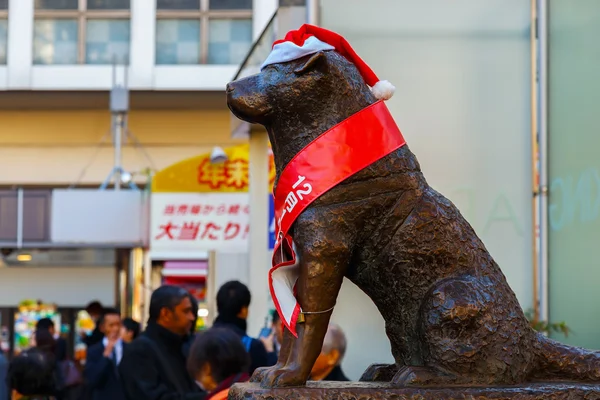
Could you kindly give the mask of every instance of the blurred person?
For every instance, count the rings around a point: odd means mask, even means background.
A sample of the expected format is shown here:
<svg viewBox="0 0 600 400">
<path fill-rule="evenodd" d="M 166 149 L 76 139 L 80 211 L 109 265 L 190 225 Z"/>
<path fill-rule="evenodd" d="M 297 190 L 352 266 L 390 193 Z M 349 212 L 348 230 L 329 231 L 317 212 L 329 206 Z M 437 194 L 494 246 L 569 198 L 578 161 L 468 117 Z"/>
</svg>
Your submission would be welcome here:
<svg viewBox="0 0 600 400">
<path fill-rule="evenodd" d="M 10 394 L 9 389 L 6 383 L 7 379 L 7 375 L 9 364 L 1 349 L 0 351 L 0 400 L 8 400 Z"/>
<path fill-rule="evenodd" d="M 188 374 L 183 345 L 190 332 L 192 324 L 195 318 L 189 293 L 183 289 L 174 286 L 164 285 L 155 290 L 151 295 L 147 328 L 141 335 L 125 348 L 124 355 L 119 366 L 119 373 L 121 377 L 127 400 L 197 400 L 204 399 L 205 394 Z"/>
<path fill-rule="evenodd" d="M 102 316 L 104 308 L 99 301 L 92 301 L 86 306 L 85 310 L 93 321 L 94 321 L 95 325 L 94 329 L 90 335 L 83 334 L 84 336 L 82 340 L 88 348 L 101 341 L 103 336 L 100 330 L 100 320 Z"/>
<path fill-rule="evenodd" d="M 275 310 L 272 317 L 272 328 L 274 335 L 273 339 L 275 351 L 278 355 L 283 341 L 283 336 L 284 330 L 283 332 L 284 327 L 279 315 L 279 313 Z"/>
<path fill-rule="evenodd" d="M 189 333 L 185 340 L 183 347 L 184 354 L 187 356 L 193 343 L 196 336 L 196 329 L 198 317 L 199 304 L 197 299 L 193 295 L 189 294 L 189 296 L 192 306 L 192 312 L 194 316 L 194 321 L 193 319 Z"/>
<path fill-rule="evenodd" d="M 47 361 L 50 365 L 52 369 L 54 378 L 55 396 L 60 400 L 70 400 L 79 399 L 83 392 L 82 377 L 80 372 L 74 362 L 67 360 L 57 361 L 56 356 L 56 341 L 53 335 L 47 330 L 42 329 L 35 331 L 34 340 L 35 338 L 35 349 L 47 356 Z"/>
<path fill-rule="evenodd" d="M 250 378 L 248 372 L 250 361 L 249 356 L 236 333 L 227 328 L 211 328 L 197 336 L 191 348 L 188 360 L 188 371 L 195 379 L 198 384 L 207 392 L 206 399 L 217 400 L 225 400 L 232 385 L 239 382 L 245 382 Z"/>
<path fill-rule="evenodd" d="M 6 381 L 12 394 L 12 400 L 26 399 L 31 400 L 55 400 L 57 391 L 55 375 L 55 365 L 54 356 L 46 351 L 41 350 L 36 348 L 32 348 L 21 353 L 12 360 L 9 366 Z"/>
<path fill-rule="evenodd" d="M 52 334 L 48 330 L 43 329 L 34 331 L 34 343 L 35 343 L 34 347 L 40 351 L 49 353 L 52 357 L 52 361 L 56 362 L 55 350 L 56 352 L 56 340 Z"/>
<path fill-rule="evenodd" d="M 126 345 L 121 339 L 121 325 L 122 327 L 120 312 L 112 307 L 104 310 L 101 322 L 100 329 L 104 336 L 101 342 L 94 345 L 88 349 L 84 374 L 93 400 L 101 400 L 105 399 L 118 400 L 125 400 L 124 390 L 118 374 L 118 366 L 122 359 L 123 352 Z"/>
<path fill-rule="evenodd" d="M 57 361 L 63 361 L 67 359 L 68 355 L 68 346 L 67 341 L 58 334 L 57 333 L 55 328 L 55 324 L 53 320 L 49 318 L 41 318 L 36 324 L 36 330 L 48 330 L 53 337 L 55 338 L 56 342 L 56 351 L 55 356 Z"/>
<path fill-rule="evenodd" d="M 125 343 L 130 343 L 139 336 L 141 327 L 140 323 L 131 318 L 128 317 L 122 320 L 121 334 L 120 332 L 122 341 Z"/>
<path fill-rule="evenodd" d="M 255 369 L 261 367 L 274 365 L 277 361 L 277 357 L 272 339 L 267 338 L 255 339 L 247 335 L 247 323 L 248 311 L 251 300 L 251 295 L 246 285 L 238 281 L 229 281 L 222 285 L 217 294 L 217 309 L 218 315 L 214 322 L 213 326 L 217 328 L 225 328 L 230 329 L 238 335 L 242 341 L 246 350 L 249 354 L 251 360 L 249 372 L 251 376 Z"/>
<path fill-rule="evenodd" d="M 332 323 L 328 325 L 328 330 L 324 339 L 322 350 L 313 367 L 311 373 L 311 379 L 317 381 L 350 381 L 343 372 L 341 366 L 346 350 L 347 343 L 345 335 L 341 328 L 337 325 Z"/>
</svg>

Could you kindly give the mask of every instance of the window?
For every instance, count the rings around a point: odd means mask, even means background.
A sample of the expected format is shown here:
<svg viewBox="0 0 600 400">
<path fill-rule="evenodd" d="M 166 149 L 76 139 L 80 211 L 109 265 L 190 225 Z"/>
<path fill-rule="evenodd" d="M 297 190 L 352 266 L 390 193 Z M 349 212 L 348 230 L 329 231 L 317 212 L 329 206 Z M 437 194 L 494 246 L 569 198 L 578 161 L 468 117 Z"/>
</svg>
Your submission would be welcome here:
<svg viewBox="0 0 600 400">
<path fill-rule="evenodd" d="M 7 57 L 8 35 L 8 0 L 0 0 L 0 64 L 4 66 L 7 62 Z"/>
<path fill-rule="evenodd" d="M 115 61 L 120 64 L 129 64 L 130 34 L 130 0 L 35 0 L 35 14 L 33 48 L 33 63 L 38 65 L 57 64 L 111 64 Z"/>
<path fill-rule="evenodd" d="M 180 64 L 238 64 L 242 62 L 252 44 L 252 0 L 157 0 L 156 47 L 156 64 L 169 65 Z"/>
</svg>

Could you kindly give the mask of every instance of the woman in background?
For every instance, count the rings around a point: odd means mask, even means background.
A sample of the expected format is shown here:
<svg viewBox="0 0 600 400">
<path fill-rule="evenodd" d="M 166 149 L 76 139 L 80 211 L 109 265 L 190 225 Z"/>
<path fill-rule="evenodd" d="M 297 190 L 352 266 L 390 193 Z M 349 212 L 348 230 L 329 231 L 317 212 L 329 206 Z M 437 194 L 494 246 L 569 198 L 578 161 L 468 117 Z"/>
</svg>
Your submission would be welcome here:
<svg viewBox="0 0 600 400">
<path fill-rule="evenodd" d="M 41 330 L 35 331 L 35 349 L 45 354 L 53 374 L 54 378 L 54 386 L 55 390 L 53 394 L 58 400 L 77 400 L 81 398 L 83 390 L 82 379 L 81 373 L 74 362 L 70 360 L 57 361 L 55 356 L 56 352 L 56 341 L 51 333 L 47 330 Z"/>
<path fill-rule="evenodd" d="M 201 388 L 207 392 L 206 400 L 225 400 L 232 385 L 239 382 L 246 382 L 249 378 L 248 372 L 250 363 L 250 359 L 238 335 L 229 329 L 221 328 L 212 328 L 202 333 L 197 335 L 189 353 L 188 362 L 188 370 Z"/>
<path fill-rule="evenodd" d="M 20 354 L 11 361 L 7 376 L 7 382 L 10 388 L 12 396 L 12 400 L 19 400 L 23 399 L 32 400 L 55 400 L 56 387 L 55 370 L 55 362 L 52 354 L 37 348 L 33 348 Z"/>
<path fill-rule="evenodd" d="M 122 322 L 121 335 L 121 339 L 126 343 L 130 343 L 139 336 L 140 332 L 140 323 L 131 318 L 125 318 Z"/>
</svg>

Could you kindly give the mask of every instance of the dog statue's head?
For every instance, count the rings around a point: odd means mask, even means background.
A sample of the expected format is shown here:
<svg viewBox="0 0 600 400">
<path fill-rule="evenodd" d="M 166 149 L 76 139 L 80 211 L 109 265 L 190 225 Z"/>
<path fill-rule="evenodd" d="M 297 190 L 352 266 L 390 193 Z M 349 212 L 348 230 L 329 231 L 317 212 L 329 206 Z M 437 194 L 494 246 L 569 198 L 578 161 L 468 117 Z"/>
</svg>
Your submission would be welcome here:
<svg viewBox="0 0 600 400">
<path fill-rule="evenodd" d="M 288 32 L 283 40 L 277 41 L 258 74 L 227 84 L 227 104 L 234 115 L 247 122 L 264 125 L 268 131 L 278 172 L 297 153 L 323 132 L 380 99 L 385 100 L 392 96 L 394 88 L 389 82 L 380 80 L 368 66 L 354 51 L 343 37 L 320 27 L 305 24 L 297 30 Z"/>
<path fill-rule="evenodd" d="M 227 104 L 233 114 L 242 120 L 267 126 L 278 126 L 295 125 L 298 121 L 318 129 L 320 124 L 333 121 L 334 124 L 346 118 L 353 113 L 376 101 L 374 96 L 355 66 L 334 50 L 320 52 L 287 62 L 268 65 L 258 74 L 234 81 L 227 85 Z"/>
</svg>

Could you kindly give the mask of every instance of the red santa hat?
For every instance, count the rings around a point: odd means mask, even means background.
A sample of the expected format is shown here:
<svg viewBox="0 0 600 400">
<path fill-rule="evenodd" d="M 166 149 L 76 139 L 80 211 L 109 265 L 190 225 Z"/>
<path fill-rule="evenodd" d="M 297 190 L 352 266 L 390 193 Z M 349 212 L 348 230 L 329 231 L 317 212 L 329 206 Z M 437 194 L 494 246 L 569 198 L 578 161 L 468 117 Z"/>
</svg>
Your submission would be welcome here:
<svg viewBox="0 0 600 400">
<path fill-rule="evenodd" d="M 297 30 L 288 32 L 283 40 L 275 41 L 271 52 L 261 67 L 261 69 L 271 64 L 288 62 L 312 54 L 322 51 L 335 50 L 356 66 L 358 70 L 376 98 L 382 100 L 387 100 L 392 97 L 395 87 L 388 81 L 379 79 L 366 63 L 357 55 L 350 45 L 343 37 L 336 33 L 313 25 L 304 24 Z"/>
</svg>

